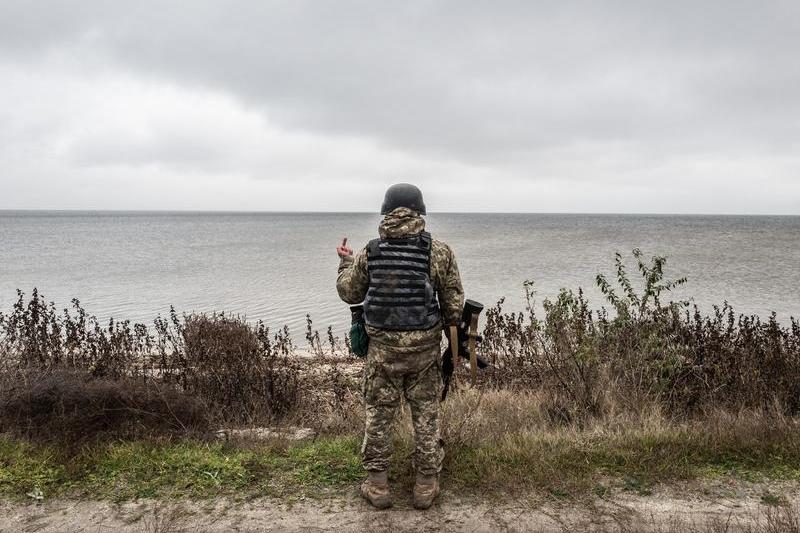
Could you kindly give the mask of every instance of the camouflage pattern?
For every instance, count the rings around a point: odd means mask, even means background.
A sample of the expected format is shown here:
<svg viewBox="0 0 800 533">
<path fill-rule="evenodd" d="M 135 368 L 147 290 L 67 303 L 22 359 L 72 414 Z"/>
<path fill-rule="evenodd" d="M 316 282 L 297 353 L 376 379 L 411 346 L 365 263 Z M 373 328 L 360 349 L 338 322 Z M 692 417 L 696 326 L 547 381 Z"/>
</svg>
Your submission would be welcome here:
<svg viewBox="0 0 800 533">
<path fill-rule="evenodd" d="M 391 358 L 394 362 L 387 362 L 387 354 L 381 350 L 380 345 L 370 345 L 365 366 L 364 391 L 366 417 L 364 438 L 361 451 L 364 468 L 370 471 L 387 471 L 392 450 L 392 429 L 401 400 L 405 399 L 410 408 L 415 435 L 414 465 L 417 472 L 427 475 L 435 475 L 440 472 L 444 454 L 440 440 L 439 417 L 439 402 L 442 386 L 440 363 L 440 352 L 438 347 L 414 353 L 412 362 L 405 358 Z"/>
<path fill-rule="evenodd" d="M 425 475 L 435 475 L 440 471 L 443 455 L 439 434 L 439 402 L 442 386 L 440 355 L 443 325 L 457 324 L 460 319 L 464 301 L 464 293 L 453 251 L 444 243 L 434 239 L 432 244 L 430 277 L 438 296 L 443 322 L 428 330 L 410 331 L 390 331 L 367 327 L 370 341 L 365 367 L 364 392 L 366 411 L 366 426 L 362 452 L 364 467 L 370 471 L 387 470 L 391 451 L 391 429 L 402 397 L 409 404 L 415 433 L 414 463 L 418 473 Z M 364 300 L 368 287 L 366 248 L 354 256 L 341 259 L 336 287 L 342 300 L 350 304 L 359 304 Z M 406 208 L 397 208 L 385 217 L 379 227 L 380 238 L 400 238 L 418 234 L 425 230 L 425 221 L 418 213 Z"/>
</svg>

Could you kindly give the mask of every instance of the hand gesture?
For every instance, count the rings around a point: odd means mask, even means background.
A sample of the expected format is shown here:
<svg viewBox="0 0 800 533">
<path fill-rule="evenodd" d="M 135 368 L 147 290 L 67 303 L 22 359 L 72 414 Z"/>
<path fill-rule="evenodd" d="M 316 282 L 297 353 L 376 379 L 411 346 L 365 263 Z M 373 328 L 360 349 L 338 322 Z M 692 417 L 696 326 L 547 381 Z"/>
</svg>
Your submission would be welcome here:
<svg viewBox="0 0 800 533">
<path fill-rule="evenodd" d="M 340 245 L 336 248 L 337 253 L 340 258 L 348 257 L 353 255 L 353 250 L 347 246 L 347 237 L 345 237 Z"/>
</svg>

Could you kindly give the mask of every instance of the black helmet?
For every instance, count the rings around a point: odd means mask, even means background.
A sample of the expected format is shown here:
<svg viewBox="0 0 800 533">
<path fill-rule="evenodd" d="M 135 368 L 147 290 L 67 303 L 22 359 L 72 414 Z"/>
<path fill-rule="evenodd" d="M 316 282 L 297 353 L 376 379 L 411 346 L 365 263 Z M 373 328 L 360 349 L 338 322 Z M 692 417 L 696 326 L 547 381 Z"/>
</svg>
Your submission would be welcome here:
<svg viewBox="0 0 800 533">
<path fill-rule="evenodd" d="M 387 190 L 381 212 L 382 215 L 387 215 L 397 208 L 404 207 L 411 209 L 417 212 L 421 215 L 426 215 L 426 209 L 420 189 L 410 184 L 403 183 L 393 185 Z"/>
</svg>

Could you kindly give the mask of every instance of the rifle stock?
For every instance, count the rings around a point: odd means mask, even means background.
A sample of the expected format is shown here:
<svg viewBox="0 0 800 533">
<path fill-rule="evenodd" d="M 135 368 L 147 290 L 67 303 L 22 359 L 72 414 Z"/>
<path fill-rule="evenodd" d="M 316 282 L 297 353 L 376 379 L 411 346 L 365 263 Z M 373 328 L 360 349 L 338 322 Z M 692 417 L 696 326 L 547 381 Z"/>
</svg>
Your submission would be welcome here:
<svg viewBox="0 0 800 533">
<path fill-rule="evenodd" d="M 452 355 L 456 353 L 460 357 L 470 361 L 473 372 L 473 384 L 475 379 L 476 370 L 488 367 L 489 363 L 482 358 L 471 354 L 474 350 L 475 345 L 483 339 L 477 335 L 477 320 L 484 307 L 481 303 L 472 300 L 466 300 L 460 323 L 456 326 L 457 332 L 456 348 L 453 347 L 453 338 L 448 330 L 449 345 L 442 357 L 443 382 L 444 386 L 441 399 L 443 402 L 446 397 L 455 368 L 456 361 Z M 469 329 L 473 330 L 471 335 Z"/>
</svg>

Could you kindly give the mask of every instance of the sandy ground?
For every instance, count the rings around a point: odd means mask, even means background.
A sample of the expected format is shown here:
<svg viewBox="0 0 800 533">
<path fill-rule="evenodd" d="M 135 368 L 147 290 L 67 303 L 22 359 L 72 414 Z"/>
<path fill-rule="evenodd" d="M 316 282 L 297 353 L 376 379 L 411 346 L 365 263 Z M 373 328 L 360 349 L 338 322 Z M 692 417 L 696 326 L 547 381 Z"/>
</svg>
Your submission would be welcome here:
<svg viewBox="0 0 800 533">
<path fill-rule="evenodd" d="M 433 508 L 424 512 L 413 510 L 409 496 L 396 496 L 394 508 L 384 511 L 374 511 L 352 491 L 288 503 L 270 499 L 259 499 L 243 502 L 227 499 L 169 502 L 146 500 L 116 504 L 107 502 L 59 500 L 36 503 L 0 501 L 0 532 L 124 532 L 159 533 L 240 531 L 337 532 L 386 531 L 397 532 L 456 531 L 484 532 L 511 531 L 563 532 L 570 531 L 741 531 L 767 520 L 768 513 L 778 513 L 787 508 L 767 505 L 764 501 L 764 494 L 778 495 L 790 506 L 800 504 L 800 484 L 745 485 L 728 483 L 699 488 L 674 486 L 660 489 L 647 496 L 618 493 L 612 498 L 580 502 L 557 502 L 550 498 L 532 495 L 512 499 L 507 497 L 493 502 L 445 494 Z"/>
</svg>

